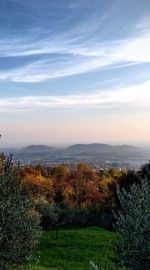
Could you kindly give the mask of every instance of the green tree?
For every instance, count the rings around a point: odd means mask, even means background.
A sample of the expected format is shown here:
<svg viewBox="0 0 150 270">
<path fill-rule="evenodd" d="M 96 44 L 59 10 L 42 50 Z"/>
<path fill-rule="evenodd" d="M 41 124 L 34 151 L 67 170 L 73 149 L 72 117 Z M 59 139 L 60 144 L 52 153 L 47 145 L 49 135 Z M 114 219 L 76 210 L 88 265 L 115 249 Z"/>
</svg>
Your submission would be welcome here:
<svg viewBox="0 0 150 270">
<path fill-rule="evenodd" d="M 150 162 L 142 166 L 141 170 L 138 172 L 138 177 L 144 179 L 142 178 L 147 178 L 147 179 L 149 182 L 150 184 Z"/>
<path fill-rule="evenodd" d="M 40 234 L 39 229 L 39 215 L 36 211 L 35 213 L 32 202 L 25 187 L 21 187 L 19 183 L 19 166 L 14 166 L 12 162 L 12 157 L 0 160 L 2 161 L 2 166 L 0 174 L 0 262 L 1 270 L 13 269 L 16 267 L 24 266 L 32 262 L 35 257 L 35 252 L 37 244 L 38 239 Z"/>
<path fill-rule="evenodd" d="M 116 228 L 120 235 L 118 240 L 114 243 L 114 247 L 116 251 L 116 257 L 118 263 L 122 263 L 127 269 L 140 270 L 148 270 L 150 266 L 150 188 L 149 181 L 146 179 L 140 180 L 139 178 L 139 183 L 135 183 L 131 186 L 129 192 L 124 189 L 120 189 L 118 185 L 117 192 L 120 203 L 121 209 L 115 214 L 116 222 Z"/>
<path fill-rule="evenodd" d="M 78 228 L 84 226 L 86 223 L 86 213 L 85 209 L 80 209 L 75 207 L 71 207 L 73 208 L 70 208 L 70 215 L 69 213 L 70 222 L 74 227 L 75 225 L 76 233 L 78 229 Z"/>
</svg>

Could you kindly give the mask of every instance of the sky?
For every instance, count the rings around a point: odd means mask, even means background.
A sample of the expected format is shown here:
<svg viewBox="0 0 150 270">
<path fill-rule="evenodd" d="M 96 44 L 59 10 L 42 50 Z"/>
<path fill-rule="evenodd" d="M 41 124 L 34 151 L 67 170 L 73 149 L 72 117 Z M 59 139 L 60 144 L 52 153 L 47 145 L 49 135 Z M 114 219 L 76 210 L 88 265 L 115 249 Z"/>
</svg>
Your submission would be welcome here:
<svg viewBox="0 0 150 270">
<path fill-rule="evenodd" d="M 0 132 L 2 136 L 0 146 L 22 146 L 30 144 L 65 145 L 76 143 L 91 143 L 95 142 L 115 144 L 129 143 L 136 145 L 150 145 L 150 20 L 150 0 L 144 0 L 56 0 L 0 0 Z"/>
</svg>

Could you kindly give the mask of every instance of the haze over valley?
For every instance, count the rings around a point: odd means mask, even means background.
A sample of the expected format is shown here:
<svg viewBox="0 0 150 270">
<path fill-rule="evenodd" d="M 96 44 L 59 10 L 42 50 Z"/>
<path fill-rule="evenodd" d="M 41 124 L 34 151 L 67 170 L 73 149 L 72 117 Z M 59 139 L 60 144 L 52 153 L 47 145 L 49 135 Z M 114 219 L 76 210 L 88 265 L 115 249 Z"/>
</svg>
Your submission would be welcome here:
<svg viewBox="0 0 150 270">
<path fill-rule="evenodd" d="M 130 145 L 112 145 L 106 144 L 95 143 L 91 144 L 77 144 L 71 145 L 67 147 L 55 147 L 43 145 L 30 145 L 24 148 L 17 149 L 13 148 L 4 148 L 0 149 L 3 152 L 7 154 L 12 153 L 15 161 L 20 161 L 21 164 L 30 164 L 35 165 L 40 163 L 44 165 L 50 165 L 50 166 L 63 163 L 63 164 L 74 165 L 82 162 L 86 163 L 95 168 L 104 168 L 108 167 L 109 168 L 114 167 L 121 168 L 136 169 L 149 160 L 150 155 L 150 151 L 143 148 L 137 147 Z"/>
</svg>

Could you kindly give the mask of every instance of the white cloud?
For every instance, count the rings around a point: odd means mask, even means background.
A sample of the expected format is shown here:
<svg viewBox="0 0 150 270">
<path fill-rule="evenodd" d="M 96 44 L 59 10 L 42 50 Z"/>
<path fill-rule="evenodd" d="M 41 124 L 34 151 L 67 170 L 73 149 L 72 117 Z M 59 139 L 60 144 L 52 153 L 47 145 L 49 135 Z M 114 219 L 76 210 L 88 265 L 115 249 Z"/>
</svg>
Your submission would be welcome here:
<svg viewBox="0 0 150 270">
<path fill-rule="evenodd" d="M 88 94 L 84 93 L 79 95 L 55 96 L 33 96 L 29 97 L 7 98 L 0 98 L 0 112 L 9 112 L 27 110 L 33 110 L 37 108 L 46 109 L 73 109 L 102 108 L 100 109 L 107 108 L 122 108 L 123 105 L 127 108 L 137 108 L 141 107 L 145 108 L 149 108 L 150 104 L 150 81 L 147 81 L 142 84 L 137 85 L 133 85 L 116 90 L 100 90 L 94 93 Z"/>
<path fill-rule="evenodd" d="M 32 40 L 20 39 L 9 41 L 0 41 L 0 56 L 13 56 L 17 57 L 39 55 L 39 57 L 43 56 L 44 60 L 33 60 L 28 64 L 22 64 L 22 66 L 18 68 L 14 68 L 8 71 L 0 71 L 0 80 L 19 82 L 38 82 L 50 79 L 80 74 L 100 69 L 100 70 L 129 65 L 140 63 L 150 62 L 150 31 L 148 31 L 140 36 L 124 40 L 110 41 L 106 42 L 102 41 L 93 43 L 93 41 L 83 41 L 63 35 L 58 38 L 54 37 L 50 39 L 33 42 Z"/>
</svg>

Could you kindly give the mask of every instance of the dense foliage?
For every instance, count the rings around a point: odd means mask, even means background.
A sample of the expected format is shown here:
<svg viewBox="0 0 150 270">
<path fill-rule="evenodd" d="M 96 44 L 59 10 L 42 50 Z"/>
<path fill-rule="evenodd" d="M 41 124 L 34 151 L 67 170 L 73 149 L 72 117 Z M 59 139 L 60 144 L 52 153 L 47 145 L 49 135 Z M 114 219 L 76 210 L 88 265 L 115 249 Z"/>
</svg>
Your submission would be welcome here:
<svg viewBox="0 0 150 270">
<path fill-rule="evenodd" d="M 20 186 L 19 179 L 19 167 L 14 167 L 12 161 L 11 157 L 6 159 L 4 156 L 1 156 L 0 173 L 0 270 L 10 269 L 14 269 L 14 267 L 22 266 L 28 264 L 33 260 L 35 247 L 36 247 L 39 234 L 39 214 L 34 211 L 32 202 L 28 194 L 26 189 Z"/>
<path fill-rule="evenodd" d="M 51 219 L 49 215 L 51 211 L 51 206 L 62 209 L 61 218 L 61 223 L 74 224 L 76 227 L 86 225 L 99 225 L 106 228 L 111 229 L 112 227 L 113 218 L 111 210 L 116 206 L 117 202 L 115 195 L 114 187 L 119 178 L 125 174 L 125 172 L 115 169 L 100 171 L 95 171 L 82 162 L 75 167 L 70 168 L 64 165 L 59 165 L 51 167 L 47 167 L 39 165 L 37 166 L 27 166 L 22 168 L 21 175 L 21 183 L 26 184 L 37 205 L 37 203 L 43 218 L 42 225 L 44 229 L 50 228 L 51 226 L 50 221 Z"/>
<path fill-rule="evenodd" d="M 148 270 L 150 266 L 150 183 L 147 178 L 141 180 L 140 178 L 139 183 L 135 183 L 131 186 L 129 192 L 124 189 L 120 190 L 119 185 L 117 192 L 119 198 L 121 209 L 117 212 L 116 217 L 116 228 L 120 235 L 119 240 L 115 242 L 114 246 L 116 251 L 117 261 L 120 265 L 121 262 L 127 269 L 140 270 Z"/>
</svg>

